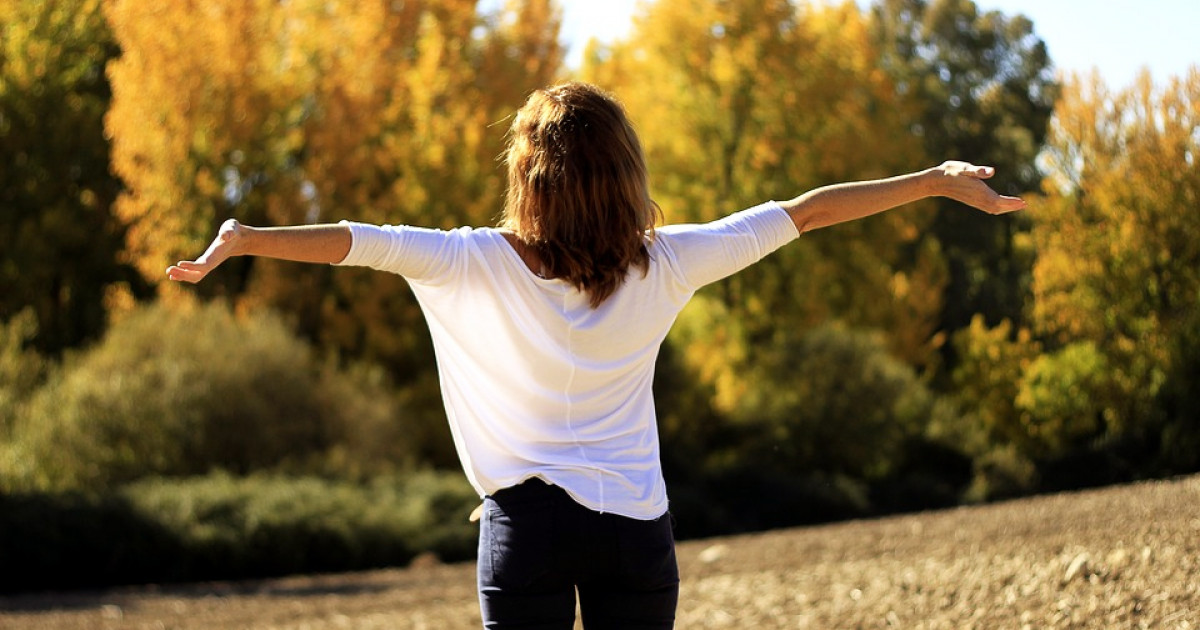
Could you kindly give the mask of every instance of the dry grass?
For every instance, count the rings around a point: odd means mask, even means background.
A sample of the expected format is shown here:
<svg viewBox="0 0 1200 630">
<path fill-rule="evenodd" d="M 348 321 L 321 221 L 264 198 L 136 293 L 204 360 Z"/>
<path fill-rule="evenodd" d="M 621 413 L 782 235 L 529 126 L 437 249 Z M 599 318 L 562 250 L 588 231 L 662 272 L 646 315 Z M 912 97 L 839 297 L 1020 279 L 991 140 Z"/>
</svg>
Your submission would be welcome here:
<svg viewBox="0 0 1200 630">
<path fill-rule="evenodd" d="M 960 509 L 684 543 L 678 547 L 683 578 L 678 628 L 911 628 L 918 629 L 1015 628 L 1151 628 L 1200 630 L 1200 476 Z M 239 583 L 0 597 L 0 627 L 15 630 L 38 628 L 295 629 L 368 628 L 479 628 L 472 564 L 443 566 L 426 560 L 405 569 Z"/>
</svg>

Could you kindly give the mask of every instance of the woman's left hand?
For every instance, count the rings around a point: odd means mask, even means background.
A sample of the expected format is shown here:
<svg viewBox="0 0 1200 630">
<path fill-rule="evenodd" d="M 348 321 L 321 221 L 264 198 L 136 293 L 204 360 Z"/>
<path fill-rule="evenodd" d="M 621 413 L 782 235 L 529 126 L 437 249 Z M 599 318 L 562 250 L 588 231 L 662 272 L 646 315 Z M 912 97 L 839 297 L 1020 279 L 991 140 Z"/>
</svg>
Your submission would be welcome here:
<svg viewBox="0 0 1200 630">
<path fill-rule="evenodd" d="M 223 223 L 217 235 L 205 252 L 194 261 L 181 261 L 169 267 L 166 272 L 170 280 L 196 283 L 203 279 L 206 275 L 230 257 L 242 254 L 242 241 L 247 228 L 234 219 L 229 219 Z"/>
</svg>

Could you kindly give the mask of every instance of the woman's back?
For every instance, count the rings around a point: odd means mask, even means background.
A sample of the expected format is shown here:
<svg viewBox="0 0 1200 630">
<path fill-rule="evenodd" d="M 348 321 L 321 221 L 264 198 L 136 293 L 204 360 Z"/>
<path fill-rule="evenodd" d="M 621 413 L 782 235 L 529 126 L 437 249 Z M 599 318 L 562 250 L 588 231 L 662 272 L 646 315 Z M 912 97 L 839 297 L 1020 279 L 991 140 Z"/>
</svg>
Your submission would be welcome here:
<svg viewBox="0 0 1200 630">
<path fill-rule="evenodd" d="M 451 231 L 351 224 L 355 244 L 343 264 L 368 266 L 406 276 L 421 303 L 433 337 L 442 388 L 455 441 L 471 481 L 483 495 L 536 476 L 566 489 L 578 501 L 591 509 L 644 519 L 655 518 L 666 510 L 666 495 L 661 475 L 651 384 L 658 350 L 679 311 L 699 287 L 744 268 L 797 235 L 789 216 L 773 203 L 706 225 L 673 226 L 645 239 L 649 260 L 646 270 L 630 269 L 623 283 L 597 307 L 588 294 L 565 281 L 538 277 L 501 230 L 464 228 Z"/>
</svg>

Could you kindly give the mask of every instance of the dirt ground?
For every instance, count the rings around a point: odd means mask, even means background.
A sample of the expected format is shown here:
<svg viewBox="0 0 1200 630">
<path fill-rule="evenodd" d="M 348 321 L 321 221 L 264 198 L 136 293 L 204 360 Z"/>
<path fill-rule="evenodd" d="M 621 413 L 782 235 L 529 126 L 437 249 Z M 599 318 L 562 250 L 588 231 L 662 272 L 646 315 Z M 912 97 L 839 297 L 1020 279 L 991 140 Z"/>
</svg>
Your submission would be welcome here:
<svg viewBox="0 0 1200 630">
<path fill-rule="evenodd" d="M 975 507 L 683 543 L 678 546 L 683 582 L 677 628 L 898 628 L 935 629 L 1140 628 L 1200 630 L 1200 476 Z M 308 629 L 361 628 L 455 629 L 480 627 L 472 564 L 442 565 L 426 558 L 405 569 L 261 581 L 0 597 L 0 629 Z"/>
</svg>

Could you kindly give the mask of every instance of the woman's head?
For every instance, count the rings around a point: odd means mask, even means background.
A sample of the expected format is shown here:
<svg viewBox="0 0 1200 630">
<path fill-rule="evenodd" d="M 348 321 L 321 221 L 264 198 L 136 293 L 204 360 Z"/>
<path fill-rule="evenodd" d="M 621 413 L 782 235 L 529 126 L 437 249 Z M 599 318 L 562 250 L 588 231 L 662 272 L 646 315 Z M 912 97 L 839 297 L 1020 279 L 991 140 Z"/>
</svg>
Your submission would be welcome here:
<svg viewBox="0 0 1200 630">
<path fill-rule="evenodd" d="M 644 239 L 659 218 L 658 206 L 650 199 L 646 166 L 640 143 L 623 109 L 613 98 L 593 85 L 571 82 L 534 92 L 517 114 L 510 128 L 506 158 L 508 165 L 508 188 L 502 225 L 514 231 L 521 241 L 536 252 L 549 276 L 560 278 L 589 293 L 592 305 L 597 306 L 620 286 L 631 264 L 646 270 L 649 261 Z"/>
</svg>

